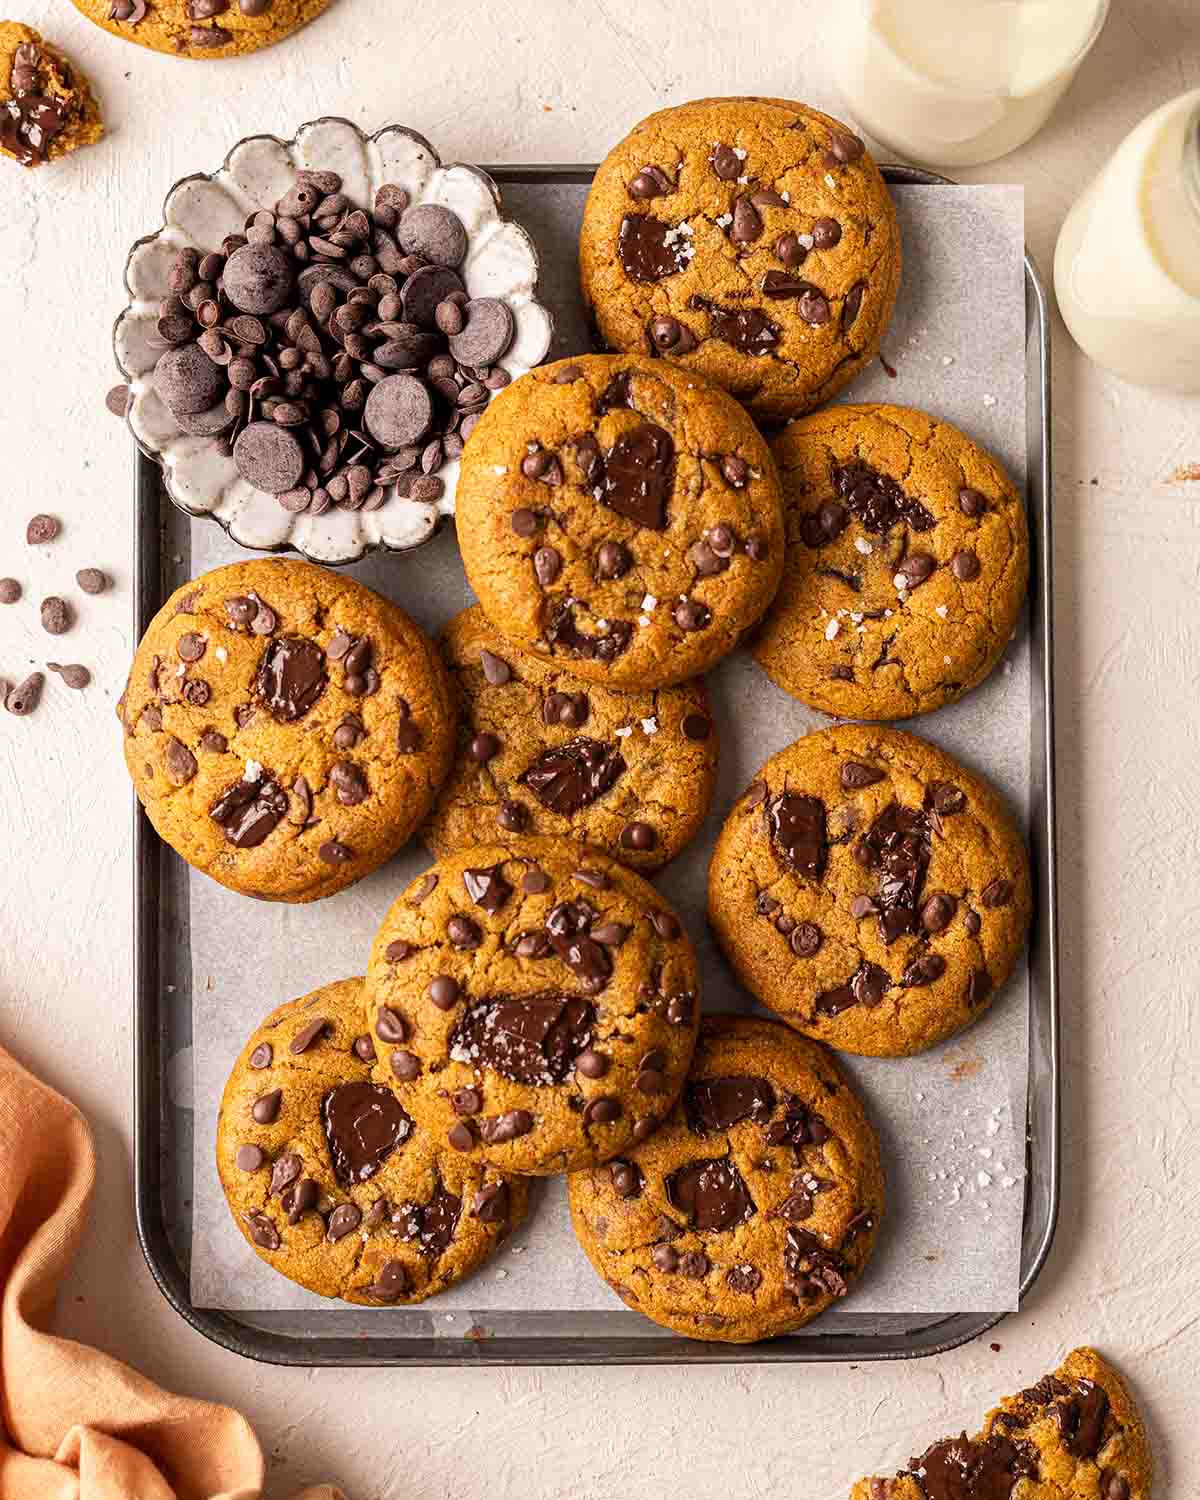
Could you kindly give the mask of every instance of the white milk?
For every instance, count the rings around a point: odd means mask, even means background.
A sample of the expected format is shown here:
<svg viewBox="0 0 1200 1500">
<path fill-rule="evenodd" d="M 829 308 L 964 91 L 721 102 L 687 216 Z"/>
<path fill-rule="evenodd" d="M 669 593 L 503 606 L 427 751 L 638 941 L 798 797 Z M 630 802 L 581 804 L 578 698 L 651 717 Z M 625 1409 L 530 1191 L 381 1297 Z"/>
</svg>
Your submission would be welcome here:
<svg viewBox="0 0 1200 1500">
<path fill-rule="evenodd" d="M 1085 353 L 1116 374 L 1136 384 L 1188 394 L 1200 393 L 1200 90 L 1194 90 L 1160 107 L 1133 130 L 1069 213 L 1058 239 L 1054 270 L 1057 298 L 1068 328 Z"/>
<path fill-rule="evenodd" d="M 836 47 L 838 80 L 852 115 L 867 132 L 895 151 L 932 166 L 969 166 L 1001 157 L 1029 139 L 1044 124 L 1101 29 L 1110 0 L 843 0 L 847 14 Z"/>
</svg>

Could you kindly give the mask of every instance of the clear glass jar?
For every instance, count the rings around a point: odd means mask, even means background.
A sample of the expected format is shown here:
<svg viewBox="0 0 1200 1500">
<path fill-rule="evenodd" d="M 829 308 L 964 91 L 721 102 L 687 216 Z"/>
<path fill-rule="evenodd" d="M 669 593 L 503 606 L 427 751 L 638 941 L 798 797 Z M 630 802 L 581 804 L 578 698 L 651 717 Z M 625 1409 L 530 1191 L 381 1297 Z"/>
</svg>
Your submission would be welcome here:
<svg viewBox="0 0 1200 1500">
<path fill-rule="evenodd" d="M 834 51 L 837 80 L 851 116 L 868 133 L 894 151 L 931 167 L 956 167 L 980 164 L 1007 154 L 1032 137 L 1043 126 L 1103 28 L 1111 0 L 844 0 Z"/>
<path fill-rule="evenodd" d="M 1057 242 L 1054 273 L 1056 294 L 1067 327 L 1084 352 L 1106 368 L 1134 384 L 1186 394 L 1200 394 L 1200 88 L 1162 105 L 1134 128 L 1068 214 Z"/>
</svg>

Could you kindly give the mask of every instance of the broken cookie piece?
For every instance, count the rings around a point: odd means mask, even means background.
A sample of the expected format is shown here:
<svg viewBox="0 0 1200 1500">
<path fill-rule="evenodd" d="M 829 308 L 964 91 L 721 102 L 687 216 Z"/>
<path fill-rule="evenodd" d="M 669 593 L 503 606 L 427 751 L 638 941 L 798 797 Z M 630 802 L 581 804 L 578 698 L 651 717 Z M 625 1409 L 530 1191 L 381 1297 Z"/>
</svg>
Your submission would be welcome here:
<svg viewBox="0 0 1200 1500">
<path fill-rule="evenodd" d="M 965 1434 L 933 1443 L 898 1476 L 860 1478 L 851 1491 L 850 1500 L 1019 1500 L 1022 1496 L 1069 1495 L 1074 1500 L 1150 1500 L 1154 1464 L 1141 1418 L 1119 1374 L 1095 1351 L 1087 1347 L 1074 1350 L 1059 1369 L 1033 1386 L 1003 1400 L 985 1419 L 982 1430 L 971 1440 Z"/>
<path fill-rule="evenodd" d="M 17 22 L 0 21 L 0 153 L 27 167 L 38 167 L 100 140 L 104 133 L 100 113 L 87 79 L 62 54 L 29 27 Z"/>
</svg>

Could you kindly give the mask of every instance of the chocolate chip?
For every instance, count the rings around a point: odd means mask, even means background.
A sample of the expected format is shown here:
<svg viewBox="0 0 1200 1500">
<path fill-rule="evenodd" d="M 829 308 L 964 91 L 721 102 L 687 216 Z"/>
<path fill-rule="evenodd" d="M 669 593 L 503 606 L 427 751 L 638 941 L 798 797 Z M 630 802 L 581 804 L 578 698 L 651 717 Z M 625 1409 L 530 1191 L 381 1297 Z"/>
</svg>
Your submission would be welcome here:
<svg viewBox="0 0 1200 1500">
<path fill-rule="evenodd" d="M 991 993 L 993 986 L 990 975 L 985 969 L 975 968 L 969 976 L 965 992 L 965 996 L 969 1005 L 974 1006 L 981 1004 Z"/>
<path fill-rule="evenodd" d="M 477 763 L 485 763 L 493 758 L 499 752 L 500 742 L 497 736 L 489 732 L 484 732 L 474 736 L 470 741 L 467 748 L 468 758 Z"/>
<path fill-rule="evenodd" d="M 633 560 L 628 548 L 624 544 L 610 540 L 601 543 L 596 555 L 596 577 L 601 580 L 616 579 L 624 576 L 632 565 Z"/>
<path fill-rule="evenodd" d="M 421 1064 L 419 1058 L 414 1054 L 407 1051 L 398 1050 L 391 1053 L 390 1064 L 393 1073 L 397 1079 L 403 1082 L 411 1082 L 419 1076 L 421 1071 Z"/>
<path fill-rule="evenodd" d="M 977 518 L 987 510 L 988 503 L 986 497 L 976 489 L 965 487 L 959 490 L 958 501 L 961 512 L 969 518 Z"/>
<path fill-rule="evenodd" d="M 815 248 L 824 250 L 835 247 L 840 241 L 842 237 L 842 227 L 835 219 L 823 217 L 815 221 L 812 228 L 812 237 Z"/>
<path fill-rule="evenodd" d="M 561 572 L 562 562 L 561 556 L 556 549 L 546 544 L 535 551 L 533 559 L 534 574 L 541 588 L 548 588 L 555 582 Z"/>
<path fill-rule="evenodd" d="M 981 928 L 982 924 L 979 914 L 969 909 L 964 916 L 964 926 L 969 934 L 973 936 L 978 934 Z"/>
<path fill-rule="evenodd" d="M 665 172 L 657 166 L 647 164 L 629 182 L 628 191 L 633 198 L 643 200 L 666 195 L 673 191 L 674 184 Z"/>
<path fill-rule="evenodd" d="M 473 1150 L 476 1142 L 475 1134 L 470 1125 L 460 1121 L 451 1127 L 446 1135 L 449 1143 L 456 1151 L 465 1152 Z"/>
<path fill-rule="evenodd" d="M 459 999 L 460 989 L 458 981 L 449 975 L 438 975 L 430 983 L 426 991 L 426 997 L 438 1008 L 444 1011 L 452 1009 Z"/>
<path fill-rule="evenodd" d="M 882 781 L 886 773 L 880 768 L 859 762 L 847 761 L 842 764 L 840 772 L 840 784 L 844 790 L 858 790 Z"/>
<path fill-rule="evenodd" d="M 673 1274 L 678 1268 L 680 1256 L 670 1245 L 658 1244 L 653 1247 L 651 1254 L 652 1261 L 657 1270 L 666 1274 Z"/>
<path fill-rule="evenodd" d="M 462 364 L 477 367 L 493 364 L 503 356 L 512 341 L 515 330 L 515 321 L 512 311 L 506 302 L 495 298 L 484 297 L 470 300 L 464 309 L 466 322 L 462 332 L 448 339 L 450 352 Z"/>
<path fill-rule="evenodd" d="M 709 161 L 716 176 L 724 181 L 735 181 L 739 176 L 744 175 L 743 162 L 745 153 L 740 154 L 731 146 L 724 143 L 717 143 L 709 157 Z"/>
<path fill-rule="evenodd" d="M 895 576 L 895 584 L 898 589 L 912 591 L 931 577 L 937 566 L 936 559 L 928 553 L 919 551 L 910 553 L 899 564 Z"/>
<path fill-rule="evenodd" d="M 997 877 L 986 886 L 981 893 L 980 899 L 985 906 L 991 909 L 1007 906 L 1012 897 L 1013 891 L 1012 883 L 1006 879 Z"/>
<path fill-rule="evenodd" d="M 800 922 L 791 932 L 789 940 L 792 951 L 800 957 L 812 957 L 822 945 L 823 935 L 819 926 L 809 922 Z"/>
<path fill-rule="evenodd" d="M 27 524 L 26 539 L 28 545 L 41 545 L 54 541 L 61 531 L 61 523 L 56 517 L 43 513 L 39 513 L 31 518 Z"/>
<path fill-rule="evenodd" d="M 644 822 L 636 821 L 626 825 L 620 836 L 620 843 L 624 848 L 640 852 L 648 851 L 654 848 L 657 841 L 657 836 L 652 826 Z"/>
<path fill-rule="evenodd" d="M 725 1277 L 726 1284 L 735 1292 L 748 1295 L 752 1295 L 762 1283 L 762 1275 L 752 1264 L 744 1263 L 730 1268 Z"/>
<path fill-rule="evenodd" d="M 273 1123 L 278 1118 L 282 1101 L 282 1089 L 276 1089 L 257 1098 L 252 1106 L 251 1113 L 255 1122 L 263 1125 Z"/>
<path fill-rule="evenodd" d="M 704 715 L 696 713 L 685 715 L 681 725 L 682 732 L 687 739 L 699 742 L 706 740 L 711 732 L 711 721 Z"/>
<path fill-rule="evenodd" d="M 518 781 L 529 788 L 548 811 L 569 817 L 596 801 L 612 788 L 626 770 L 626 762 L 615 746 L 580 736 L 544 751 L 519 775 Z"/>
<path fill-rule="evenodd" d="M 408 1273 L 402 1263 L 392 1259 L 384 1264 L 377 1276 L 376 1281 L 363 1289 L 366 1295 L 381 1303 L 391 1303 L 396 1301 L 408 1291 L 409 1287 Z"/>
<path fill-rule="evenodd" d="M 658 936 L 667 941 L 673 941 L 679 938 L 681 929 L 678 921 L 671 913 L 661 910 L 653 910 L 648 914 L 650 922 Z"/>
<path fill-rule="evenodd" d="M 306 467 L 304 452 L 297 438 L 289 431 L 270 421 L 251 422 L 242 430 L 234 444 L 233 457 L 241 476 L 255 488 L 273 494 L 281 494 L 292 489 L 299 484 Z"/>
<path fill-rule="evenodd" d="M 652 319 L 648 326 L 648 333 L 654 348 L 664 355 L 679 356 L 692 352 L 697 346 L 697 339 L 688 327 L 677 319 L 668 315 L 661 315 Z"/>
<path fill-rule="evenodd" d="M 927 790 L 926 804 L 942 816 L 950 816 L 963 810 L 967 801 L 965 793 L 956 785 L 947 782 L 931 783 Z"/>
<path fill-rule="evenodd" d="M 64 634 L 71 629 L 74 622 L 73 612 L 67 601 L 57 596 L 50 596 L 42 600 L 40 608 L 41 627 L 48 633 L 55 636 Z"/>
<path fill-rule="evenodd" d="M 509 1216 L 509 1191 L 506 1183 L 493 1183 L 484 1185 L 475 1195 L 472 1201 L 472 1213 L 483 1223 L 502 1224 L 507 1223 Z"/>
<path fill-rule="evenodd" d="M 775 256 L 790 270 L 796 270 L 806 259 L 808 252 L 795 232 L 790 232 L 778 237 L 773 248 Z"/>
<path fill-rule="evenodd" d="M 641 1171 L 635 1164 L 620 1160 L 609 1163 L 610 1180 L 617 1195 L 626 1200 L 637 1198 L 641 1194 L 643 1186 L 643 1177 Z"/>
<path fill-rule="evenodd" d="M 192 779 L 196 774 L 198 766 L 194 756 L 177 738 L 172 737 L 167 742 L 164 758 L 167 777 L 176 786 L 182 786 Z"/>
<path fill-rule="evenodd" d="M 944 930 L 950 923 L 955 913 L 956 905 L 954 898 L 942 893 L 935 893 L 928 897 L 921 909 L 920 916 L 921 927 L 928 933 L 935 934 Z"/>
<path fill-rule="evenodd" d="M 745 244 L 753 242 L 761 236 L 763 229 L 762 219 L 748 196 L 740 196 L 734 200 L 732 222 L 729 232 L 729 237 L 732 242 L 738 244 Z"/>
<path fill-rule="evenodd" d="M 322 843 L 318 849 L 318 856 L 325 863 L 332 865 L 346 864 L 354 858 L 353 848 L 335 839 Z"/>
<path fill-rule="evenodd" d="M 610 1124 L 621 1118 L 623 1111 L 620 1101 L 614 1097 L 603 1096 L 590 1100 L 584 1110 L 582 1118 L 585 1125 L 603 1125 Z"/>
<path fill-rule="evenodd" d="M 533 1117 L 528 1111 L 521 1109 L 514 1109 L 498 1116 L 482 1118 L 479 1122 L 480 1136 L 488 1145 L 504 1143 L 528 1134 L 533 1128 Z"/>
<path fill-rule="evenodd" d="M 298 1179 L 303 1169 L 303 1162 L 300 1156 L 294 1153 L 286 1153 L 277 1158 L 273 1166 L 269 1189 L 269 1194 L 273 1196 L 280 1193 Z"/>
<path fill-rule="evenodd" d="M 1100 1500 L 1129 1500 L 1131 1492 L 1129 1481 L 1121 1474 L 1112 1468 L 1106 1468 L 1100 1475 Z"/>
<path fill-rule="evenodd" d="M 446 929 L 447 937 L 453 946 L 460 949 L 474 949 L 482 944 L 482 934 L 478 926 L 467 917 L 457 914 L 449 919 Z"/>
<path fill-rule="evenodd" d="M 575 1067 L 577 1072 L 586 1078 L 595 1080 L 604 1077 L 609 1070 L 610 1064 L 609 1059 L 603 1054 L 589 1048 L 579 1054 L 575 1059 Z"/>
<path fill-rule="evenodd" d="M 690 599 L 684 599 L 676 603 L 672 611 L 672 617 L 681 630 L 691 633 L 704 629 L 711 623 L 711 612 L 703 602 Z"/>
<path fill-rule="evenodd" d="M 529 508 L 521 507 L 512 512 L 510 518 L 511 529 L 519 536 L 526 537 L 532 536 L 538 530 L 539 522 L 537 514 Z"/>
<path fill-rule="evenodd" d="M 636 1142 L 640 1143 L 649 1138 L 659 1126 L 658 1118 L 652 1116 L 636 1119 L 633 1128 L 633 1138 Z"/>
<path fill-rule="evenodd" d="M 222 276 L 222 289 L 237 311 L 262 316 L 277 312 L 286 302 L 294 284 L 293 261 L 283 248 L 269 243 L 250 243 L 235 250 L 226 261 Z"/>
<path fill-rule="evenodd" d="M 548 876 L 542 871 L 538 869 L 531 869 L 522 878 L 522 889 L 526 894 L 533 895 L 543 894 L 550 889 L 551 882 Z"/>
<path fill-rule="evenodd" d="M 345 1203 L 335 1208 L 328 1218 L 327 1239 L 331 1242 L 337 1242 L 357 1228 L 361 1221 L 361 1211 L 354 1203 Z"/>
<path fill-rule="evenodd" d="M 236 1156 L 236 1165 L 242 1171 L 250 1173 L 256 1172 L 264 1165 L 266 1158 L 262 1150 L 258 1146 L 249 1144 L 239 1147 Z"/>
<path fill-rule="evenodd" d="M 91 673 L 86 667 L 80 664 L 72 664 L 62 665 L 50 661 L 47 665 L 49 670 L 59 675 L 65 685 L 69 688 L 78 690 L 86 688 L 91 680 Z"/>
<path fill-rule="evenodd" d="M 908 987 L 921 987 L 931 983 L 942 976 L 946 968 L 946 961 L 941 955 L 934 953 L 926 953 L 917 958 L 905 969 L 901 983 Z"/>
<path fill-rule="evenodd" d="M 241 1215 L 249 1230 L 253 1243 L 260 1248 L 273 1251 L 279 1249 L 281 1243 L 279 1235 L 272 1221 L 263 1214 L 246 1212 Z"/>
<path fill-rule="evenodd" d="M 252 1051 L 248 1060 L 250 1066 L 256 1069 L 262 1069 L 267 1067 L 271 1064 L 273 1057 L 273 1049 L 270 1043 L 264 1042 L 257 1045 Z"/>
<path fill-rule="evenodd" d="M 467 234 L 461 219 L 451 210 L 436 203 L 427 203 L 408 208 L 401 217 L 396 229 L 396 239 L 406 255 L 420 255 L 426 262 L 447 267 L 457 267 L 465 257 L 467 249 Z"/>
<path fill-rule="evenodd" d="M 864 142 L 856 136 L 848 132 L 835 130 L 831 132 L 828 153 L 833 159 L 833 164 L 846 165 L 854 162 L 863 157 L 865 150 Z"/>
<path fill-rule="evenodd" d="M 0 578 L 0 604 L 14 604 L 22 597 L 22 587 L 17 579 L 7 578 Z"/>
<path fill-rule="evenodd" d="M 503 685 L 509 682 L 512 676 L 511 668 L 507 662 L 486 649 L 482 649 L 480 653 L 480 662 L 485 679 L 490 685 L 495 686 Z"/>
<path fill-rule="evenodd" d="M 380 1007 L 377 1012 L 375 1030 L 381 1041 L 388 1043 L 403 1043 L 410 1033 L 407 1021 L 397 1011 L 390 1007 Z"/>
<path fill-rule="evenodd" d="M 106 395 L 105 404 L 110 413 L 122 419 L 126 416 L 132 401 L 132 393 L 129 387 L 123 383 L 110 389 Z"/>
<path fill-rule="evenodd" d="M 961 582 L 971 581 L 979 576 L 981 569 L 977 554 L 972 549 L 959 549 L 951 558 L 950 569 L 955 578 Z"/>
</svg>

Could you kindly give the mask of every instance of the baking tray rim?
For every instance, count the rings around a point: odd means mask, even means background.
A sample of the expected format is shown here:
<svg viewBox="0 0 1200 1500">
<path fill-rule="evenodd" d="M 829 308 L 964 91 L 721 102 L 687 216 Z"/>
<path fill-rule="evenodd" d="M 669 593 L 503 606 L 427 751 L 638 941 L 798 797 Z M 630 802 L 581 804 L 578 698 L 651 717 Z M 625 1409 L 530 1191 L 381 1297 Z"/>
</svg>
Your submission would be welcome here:
<svg viewBox="0 0 1200 1500">
<path fill-rule="evenodd" d="M 165 1299 L 192 1328 L 225 1349 L 261 1363 L 298 1367 L 421 1367 L 870 1362 L 927 1357 L 950 1351 L 994 1328 L 1007 1313 L 912 1314 L 915 1327 L 898 1332 L 793 1335 L 750 1345 L 704 1343 L 668 1336 L 607 1337 L 544 1335 L 467 1338 L 305 1338 L 255 1326 L 226 1311 L 193 1306 L 188 1277 L 170 1242 L 161 1195 L 165 1074 L 160 1048 L 162 993 L 159 982 L 160 846 L 135 796 L 133 842 L 135 1215 L 138 1240 L 151 1275 Z M 1041 1041 L 1048 1080 L 1036 1144 L 1045 1152 L 1044 1219 L 1032 1247 L 1023 1243 L 1019 1300 L 1023 1304 L 1047 1262 L 1057 1226 L 1061 1186 L 1061 1075 L 1053 652 L 1051 321 L 1046 287 L 1028 247 L 1023 255 L 1026 302 L 1037 340 L 1038 384 L 1025 406 L 1038 414 L 1041 442 L 1029 457 L 1026 494 L 1037 502 L 1038 537 L 1031 559 L 1030 632 L 1043 648 L 1035 654 L 1031 715 L 1040 697 L 1040 744 L 1031 747 L 1031 761 L 1043 779 L 1043 816 L 1031 822 L 1033 864 L 1038 889 L 1033 940 L 1043 957 L 1045 988 L 1043 1028 L 1030 1030 L 1030 1049 Z M 158 490 L 159 473 L 138 453 L 135 458 L 134 637 L 140 639 L 161 595 L 160 504 L 143 505 L 147 482 Z M 497 184 L 588 184 L 597 168 L 591 165 L 495 165 L 484 169 Z M 900 164 L 883 164 L 883 175 L 892 184 L 953 185 L 947 177 Z M 1028 1123 L 1034 1102 L 1027 1102 L 1027 1157 L 1036 1143 Z"/>
</svg>

